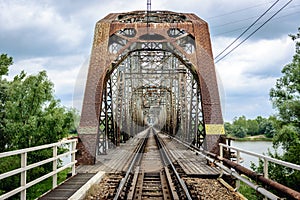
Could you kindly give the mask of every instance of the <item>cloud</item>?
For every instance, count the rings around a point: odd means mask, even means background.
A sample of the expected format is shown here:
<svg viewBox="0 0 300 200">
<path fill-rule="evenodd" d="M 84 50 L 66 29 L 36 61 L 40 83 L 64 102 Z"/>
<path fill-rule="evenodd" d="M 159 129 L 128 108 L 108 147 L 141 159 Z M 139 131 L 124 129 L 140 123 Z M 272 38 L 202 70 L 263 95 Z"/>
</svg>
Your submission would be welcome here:
<svg viewBox="0 0 300 200">
<path fill-rule="evenodd" d="M 95 23 L 111 12 L 123 12 L 146 9 L 146 1 L 134 0 L 130 1 L 110 0 L 92 0 L 88 1 L 70 0 L 59 1 L 55 0 L 33 0 L 29 1 L 21 0 L 12 0 L 8 1 L 0 0 L 0 22 L 1 26 L 0 33 L 0 53 L 7 53 L 14 58 L 15 63 L 10 70 L 11 76 L 18 74 L 23 69 L 31 75 L 41 70 L 46 70 L 50 79 L 55 83 L 55 95 L 61 99 L 63 104 L 69 106 L 74 105 L 80 109 L 87 70 L 87 62 L 92 45 Z M 268 95 L 270 89 L 280 75 L 281 68 L 292 59 L 294 52 L 294 45 L 287 35 L 291 33 L 296 33 L 299 25 L 300 12 L 300 6 L 294 1 L 276 17 L 267 24 L 252 37 L 231 54 L 216 65 L 224 89 L 225 119 L 230 120 L 235 116 L 245 115 L 250 116 L 272 114 L 272 110 Z M 193 0 L 179 1 L 162 0 L 160 1 L 152 1 L 152 10 L 170 10 L 180 12 L 194 13 L 209 23 L 214 54 L 215 56 L 231 42 L 274 2 L 262 0 L 254 2 L 250 0 L 238 1 L 213 0 L 201 2 Z M 281 1 L 264 20 L 286 3 Z"/>
<path fill-rule="evenodd" d="M 73 96 L 75 83 L 80 84 L 77 79 L 78 79 L 78 75 L 82 67 L 83 63 L 86 63 L 87 57 L 80 55 L 72 55 L 70 56 L 65 56 L 43 57 L 39 57 L 30 59 L 26 59 L 22 60 L 16 62 L 11 66 L 9 74 L 11 80 L 14 76 L 18 74 L 23 70 L 28 74 L 37 74 L 39 71 L 46 70 L 50 81 L 54 83 L 54 88 L 55 96 L 62 101 L 62 104 L 70 107 L 74 106 L 73 101 Z M 76 109 L 80 109 L 81 105 L 76 105 Z"/>
<path fill-rule="evenodd" d="M 211 33 L 213 37 L 217 36 L 236 37 L 245 30 L 269 8 L 275 1 L 270 2 L 260 1 L 253 3 L 253 1 L 239 1 L 238 3 L 234 3 L 228 4 L 228 1 L 219 1 L 214 0 L 210 2 L 217 8 L 208 10 L 210 13 L 206 13 L 203 17 L 209 22 L 211 29 Z M 291 3 L 271 20 L 267 23 L 250 38 L 251 40 L 262 39 L 260 38 L 272 39 L 283 36 L 287 35 L 287 32 L 292 33 L 296 31 L 299 25 L 298 20 L 300 16 L 300 8 L 295 1 Z M 257 22 L 255 26 L 250 29 L 245 36 L 247 36 L 266 21 L 280 9 L 286 2 L 279 1 L 268 13 Z M 214 10 L 214 12 L 210 11 Z M 210 14 L 215 13 L 217 14 Z"/>
<path fill-rule="evenodd" d="M 242 46 L 227 57 L 225 58 L 216 65 L 220 77 L 221 77 L 223 86 L 226 94 L 225 99 L 225 110 L 230 110 L 230 112 L 226 112 L 225 117 L 226 120 L 232 120 L 234 112 L 236 116 L 240 116 L 247 112 L 252 114 L 250 115 L 266 115 L 266 113 L 271 114 L 271 103 L 269 100 L 269 91 L 275 84 L 277 78 L 281 76 L 280 72 L 283 66 L 291 61 L 294 48 L 294 44 L 290 38 L 288 36 L 272 40 L 268 40 L 264 39 L 256 41 L 251 41 L 247 43 L 247 45 Z M 218 38 L 216 41 L 218 45 L 215 49 L 215 51 L 219 51 L 224 48 L 225 44 L 230 43 L 234 38 Z M 233 108 L 235 104 L 237 107 Z"/>
<path fill-rule="evenodd" d="M 224 116 L 226 121 L 233 121 L 234 117 L 242 116 L 243 115 L 247 117 L 248 118 L 253 119 L 257 117 L 257 116 L 268 117 L 271 115 L 269 114 L 274 114 L 275 112 L 272 108 L 272 106 L 269 100 L 269 99 L 264 96 L 247 97 L 247 101 L 245 101 L 245 98 L 240 96 L 235 97 L 229 96 L 227 96 L 226 107 L 224 110 L 223 115 Z"/>
<path fill-rule="evenodd" d="M 18 55 L 18 54 L 27 55 L 52 55 L 56 53 L 62 53 L 72 51 L 81 44 L 81 42 L 84 36 L 84 32 L 78 24 L 70 18 L 65 18 L 54 11 L 54 8 L 46 4 L 39 3 L 39 5 L 33 1 L 28 2 L 22 1 L 16 1 L 12 0 L 12 1 L 1 2 L 0 24 L 2 24 L 0 38 L 3 42 L 0 50 L 7 50 L 13 54 Z"/>
</svg>

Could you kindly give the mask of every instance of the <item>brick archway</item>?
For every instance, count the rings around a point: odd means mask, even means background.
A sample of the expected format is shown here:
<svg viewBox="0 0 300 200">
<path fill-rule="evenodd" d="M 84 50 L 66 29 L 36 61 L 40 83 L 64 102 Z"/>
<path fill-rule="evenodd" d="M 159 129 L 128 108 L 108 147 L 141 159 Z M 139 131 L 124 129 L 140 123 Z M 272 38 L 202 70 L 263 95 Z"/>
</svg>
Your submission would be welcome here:
<svg viewBox="0 0 300 200">
<path fill-rule="evenodd" d="M 170 51 L 175 51 L 179 58 L 193 66 L 191 70 L 197 80 L 201 94 L 201 104 L 203 115 L 204 130 L 206 135 L 206 148 L 210 151 L 217 147 L 217 143 L 224 132 L 222 115 L 214 64 L 213 59 L 209 32 L 207 23 L 193 14 L 176 13 L 167 11 L 153 11 L 148 15 L 143 11 L 137 11 L 135 12 L 110 14 L 96 24 L 94 39 L 83 104 L 79 132 L 79 136 L 81 140 L 90 161 L 95 158 L 96 154 L 97 137 L 99 130 L 99 123 L 103 100 L 103 93 L 107 84 L 106 76 L 110 74 L 118 63 L 119 58 L 127 54 L 139 45 L 139 42 L 148 45 L 160 43 L 164 49 L 171 48 Z"/>
</svg>

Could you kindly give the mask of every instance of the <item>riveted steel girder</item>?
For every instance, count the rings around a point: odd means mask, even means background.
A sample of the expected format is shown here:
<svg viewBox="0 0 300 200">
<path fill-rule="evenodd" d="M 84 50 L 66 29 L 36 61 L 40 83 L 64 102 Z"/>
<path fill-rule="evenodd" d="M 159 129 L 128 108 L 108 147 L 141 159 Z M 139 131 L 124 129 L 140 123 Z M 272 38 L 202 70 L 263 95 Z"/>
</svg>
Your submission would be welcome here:
<svg viewBox="0 0 300 200">
<path fill-rule="evenodd" d="M 185 13 L 178 13 L 167 11 L 134 11 L 136 12 L 110 14 L 96 24 L 94 40 L 84 99 L 79 132 L 81 138 L 89 154 L 93 156 L 105 154 L 106 149 L 118 145 L 148 126 L 152 126 L 165 132 L 178 137 L 199 147 L 206 141 L 208 150 L 212 150 L 215 146 L 216 141 L 223 132 L 223 121 L 209 34 L 207 23 L 193 14 Z"/>
</svg>

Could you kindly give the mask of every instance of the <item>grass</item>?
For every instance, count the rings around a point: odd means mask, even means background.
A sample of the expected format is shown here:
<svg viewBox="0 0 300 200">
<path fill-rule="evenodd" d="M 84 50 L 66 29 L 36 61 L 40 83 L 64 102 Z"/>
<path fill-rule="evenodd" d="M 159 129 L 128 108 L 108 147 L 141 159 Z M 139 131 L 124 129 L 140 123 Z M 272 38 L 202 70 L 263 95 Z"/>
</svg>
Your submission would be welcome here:
<svg viewBox="0 0 300 200">
<path fill-rule="evenodd" d="M 263 199 L 263 195 L 262 195 L 254 190 L 254 189 L 250 187 L 246 184 L 241 181 L 240 183 L 240 187 L 238 191 L 245 197 L 250 200 L 254 199 L 257 200 L 261 200 Z"/>
</svg>

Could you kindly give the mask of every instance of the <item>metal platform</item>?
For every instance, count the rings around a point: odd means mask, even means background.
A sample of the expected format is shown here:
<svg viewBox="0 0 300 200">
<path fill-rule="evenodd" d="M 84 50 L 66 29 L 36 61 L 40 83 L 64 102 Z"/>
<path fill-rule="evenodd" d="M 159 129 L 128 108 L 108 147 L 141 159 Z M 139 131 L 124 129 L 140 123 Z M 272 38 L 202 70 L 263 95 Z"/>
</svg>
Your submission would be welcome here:
<svg viewBox="0 0 300 200">
<path fill-rule="evenodd" d="M 169 151 L 173 158 L 173 162 L 177 161 L 178 163 L 182 168 L 186 174 L 187 176 L 194 177 L 218 177 L 220 174 L 220 170 L 214 167 L 207 164 L 207 160 L 204 157 L 193 152 L 183 145 L 177 142 L 166 135 L 162 134 L 158 134 L 164 141 Z"/>
<path fill-rule="evenodd" d="M 134 137 L 129 139 L 126 143 L 123 143 L 119 146 L 113 149 L 111 149 L 107 150 L 107 154 L 103 155 L 97 156 L 97 159 L 96 164 L 92 165 L 81 165 L 75 170 L 79 173 L 96 173 L 99 171 L 104 171 L 108 173 L 117 173 L 127 171 L 129 162 L 132 158 L 134 156 L 133 152 L 134 152 L 139 143 L 141 138 L 145 137 L 147 131 L 143 131 Z"/>
<path fill-rule="evenodd" d="M 64 200 L 68 199 L 75 193 L 88 181 L 96 174 L 94 173 L 80 173 L 72 177 L 62 184 L 60 185 L 56 188 L 47 193 L 43 196 L 38 199 L 41 200 Z"/>
<path fill-rule="evenodd" d="M 104 171 L 108 173 L 112 173 L 123 172 L 127 170 L 128 166 L 128 161 L 130 161 L 133 155 L 133 153 L 141 137 L 145 137 L 145 131 L 118 147 L 114 149 L 110 149 L 107 153 L 107 155 L 102 155 L 97 157 L 97 163 L 94 165 L 81 165 L 75 170 L 79 173 L 96 173 L 99 171 Z M 160 134 L 159 136 L 163 139 L 169 150 L 172 157 L 173 157 L 173 161 L 177 161 L 179 165 L 183 168 L 184 172 L 189 176 L 204 177 L 209 177 L 207 176 L 215 177 L 221 175 L 218 169 L 214 167 L 207 165 L 207 162 L 205 158 L 198 155 L 188 149 L 184 146 L 171 139 L 167 135 Z"/>
</svg>

